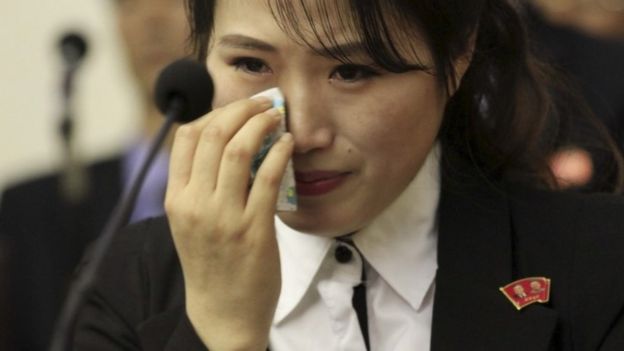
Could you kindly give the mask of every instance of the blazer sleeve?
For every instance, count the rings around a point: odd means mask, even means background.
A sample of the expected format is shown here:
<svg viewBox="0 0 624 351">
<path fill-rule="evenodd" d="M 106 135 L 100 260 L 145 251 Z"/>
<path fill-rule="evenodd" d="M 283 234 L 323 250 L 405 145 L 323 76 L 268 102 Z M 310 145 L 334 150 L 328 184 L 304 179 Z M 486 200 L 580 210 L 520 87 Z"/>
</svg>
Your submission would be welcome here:
<svg viewBox="0 0 624 351">
<path fill-rule="evenodd" d="M 180 351 L 207 350 L 197 335 L 185 312 L 183 286 L 180 268 L 165 219 L 161 218 L 146 221 L 130 227 L 119 233 L 102 263 L 93 288 L 87 295 L 86 300 L 79 313 L 73 336 L 73 351 L 115 351 L 119 350 Z"/>
</svg>

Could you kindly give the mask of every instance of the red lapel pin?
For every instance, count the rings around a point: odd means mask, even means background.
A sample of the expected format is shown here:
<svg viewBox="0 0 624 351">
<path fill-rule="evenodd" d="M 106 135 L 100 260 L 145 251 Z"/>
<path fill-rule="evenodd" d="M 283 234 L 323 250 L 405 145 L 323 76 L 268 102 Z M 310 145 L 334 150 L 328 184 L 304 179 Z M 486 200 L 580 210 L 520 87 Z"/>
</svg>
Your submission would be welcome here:
<svg viewBox="0 0 624 351">
<path fill-rule="evenodd" d="M 548 303 L 550 296 L 551 283 L 550 279 L 543 277 L 530 277 L 515 281 L 505 286 L 500 288 L 500 290 L 519 311 L 525 307 L 534 303 Z"/>
</svg>

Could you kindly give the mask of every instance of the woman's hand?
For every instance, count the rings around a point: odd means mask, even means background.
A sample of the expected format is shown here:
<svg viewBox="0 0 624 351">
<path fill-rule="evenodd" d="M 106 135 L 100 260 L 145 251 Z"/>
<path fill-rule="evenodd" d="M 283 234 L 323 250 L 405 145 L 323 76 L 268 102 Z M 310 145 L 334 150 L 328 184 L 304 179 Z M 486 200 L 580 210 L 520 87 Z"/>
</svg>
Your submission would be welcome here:
<svg viewBox="0 0 624 351">
<path fill-rule="evenodd" d="M 249 188 L 250 165 L 265 136 L 280 124 L 280 114 L 271 107 L 270 99 L 260 98 L 242 100 L 213 111 L 196 122 L 182 126 L 177 130 L 171 157 L 170 172 L 165 204 L 175 245 L 181 262 L 185 283 L 187 313 L 199 336 L 211 350 L 246 349 L 266 349 L 270 327 L 279 295 L 281 281 L 278 249 L 275 236 L 274 217 L 279 186 L 293 148 L 292 135 L 286 134 L 273 146 L 256 175 L 253 186 Z"/>
</svg>

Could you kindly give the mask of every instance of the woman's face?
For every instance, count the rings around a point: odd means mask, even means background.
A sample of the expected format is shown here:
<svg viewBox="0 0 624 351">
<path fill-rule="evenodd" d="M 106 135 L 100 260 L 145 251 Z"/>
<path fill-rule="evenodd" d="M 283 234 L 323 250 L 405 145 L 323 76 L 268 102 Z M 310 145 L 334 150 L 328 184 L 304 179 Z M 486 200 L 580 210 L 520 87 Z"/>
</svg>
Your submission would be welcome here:
<svg viewBox="0 0 624 351">
<path fill-rule="evenodd" d="M 299 44 L 281 30 L 265 1 L 251 0 L 217 0 L 213 35 L 207 59 L 207 66 L 214 80 L 216 90 L 213 105 L 218 107 L 275 86 L 280 87 L 285 96 L 288 110 L 288 126 L 296 141 L 293 159 L 296 174 L 299 211 L 278 214 L 286 224 L 300 231 L 328 236 L 344 235 L 364 227 L 396 198 L 416 175 L 433 145 L 441 123 L 446 97 L 432 74 L 421 71 L 393 74 L 371 66 L 372 60 L 364 55 L 358 46 L 353 47 L 351 58 L 355 65 L 345 65 L 338 61 L 318 54 L 306 46 Z M 418 56 L 427 63 L 428 54 L 423 43 Z M 336 38 L 346 37 L 339 26 L 335 26 Z"/>
</svg>

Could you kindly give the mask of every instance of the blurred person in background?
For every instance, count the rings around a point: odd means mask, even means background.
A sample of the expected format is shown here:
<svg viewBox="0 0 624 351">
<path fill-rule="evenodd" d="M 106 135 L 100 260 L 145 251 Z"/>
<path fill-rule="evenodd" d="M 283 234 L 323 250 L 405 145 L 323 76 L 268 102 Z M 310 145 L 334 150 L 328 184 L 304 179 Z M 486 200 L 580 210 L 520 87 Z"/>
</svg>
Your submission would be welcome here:
<svg viewBox="0 0 624 351">
<path fill-rule="evenodd" d="M 588 103 L 594 115 L 604 124 L 621 148 L 624 146 L 624 64 L 624 0 L 530 0 L 526 10 L 530 21 L 529 29 L 538 51 L 550 62 L 570 76 L 570 83 L 577 86 Z M 552 157 L 552 168 L 560 181 L 560 186 L 588 190 L 603 190 L 613 179 L 612 164 L 603 150 L 595 146 L 594 140 L 595 132 L 593 121 L 576 120 L 567 127 L 569 143 Z"/>
<path fill-rule="evenodd" d="M 532 0 L 535 4 L 543 13 L 549 22 L 562 26 L 574 27 L 591 36 L 611 40 L 624 42 L 624 0 Z"/>
<path fill-rule="evenodd" d="M 1 348 L 11 350 L 42 350 L 47 349 L 53 326 L 74 271 L 86 247 L 101 231 L 115 204 L 147 150 L 151 136 L 155 134 L 163 120 L 152 101 L 152 88 L 160 70 L 170 62 L 185 55 L 186 42 L 189 32 L 182 0 L 114 0 L 119 32 L 127 52 L 128 63 L 141 93 L 143 113 L 143 132 L 126 152 L 85 166 L 89 186 L 86 195 L 77 202 L 68 201 L 60 186 L 60 173 L 46 175 L 14 185 L 5 190 L 0 207 L 0 242 L 4 244 L 4 260 L 9 276 L 3 280 L 7 287 L 3 292 L 10 307 L 0 324 L 3 336 L 9 340 Z M 168 152 L 164 151 L 158 156 L 137 201 L 131 221 L 161 214 L 168 167 Z"/>
</svg>

